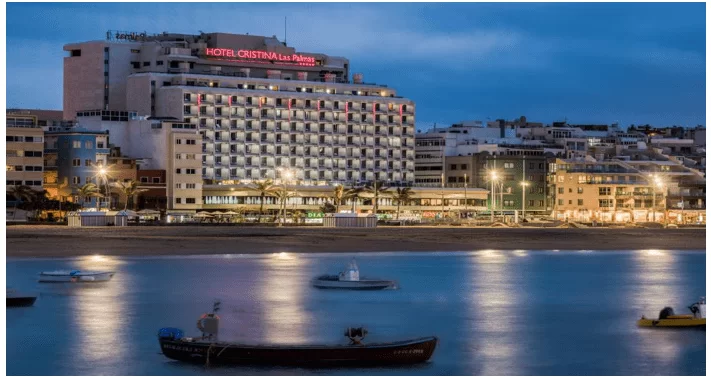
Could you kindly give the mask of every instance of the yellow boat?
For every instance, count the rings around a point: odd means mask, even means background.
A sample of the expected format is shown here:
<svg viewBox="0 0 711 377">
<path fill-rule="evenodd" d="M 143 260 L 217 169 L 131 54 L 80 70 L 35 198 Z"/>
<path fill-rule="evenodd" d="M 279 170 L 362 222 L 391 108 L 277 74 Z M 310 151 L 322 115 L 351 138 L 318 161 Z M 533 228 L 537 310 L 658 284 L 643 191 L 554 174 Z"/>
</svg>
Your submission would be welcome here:
<svg viewBox="0 0 711 377">
<path fill-rule="evenodd" d="M 682 328 L 697 327 L 705 327 L 705 298 L 703 297 L 696 303 L 692 304 L 689 308 L 693 314 L 685 315 L 675 315 L 673 309 L 670 307 L 665 307 L 660 313 L 658 319 L 649 319 L 643 316 L 640 320 L 637 321 L 638 326 L 645 327 L 678 327 Z"/>
</svg>

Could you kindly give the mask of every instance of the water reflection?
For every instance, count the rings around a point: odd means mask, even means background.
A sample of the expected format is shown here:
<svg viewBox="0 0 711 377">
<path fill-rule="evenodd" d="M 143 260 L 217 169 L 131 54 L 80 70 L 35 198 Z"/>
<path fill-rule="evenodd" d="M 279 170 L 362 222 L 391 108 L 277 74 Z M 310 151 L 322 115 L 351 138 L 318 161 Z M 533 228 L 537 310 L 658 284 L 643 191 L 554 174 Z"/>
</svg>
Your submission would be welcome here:
<svg viewBox="0 0 711 377">
<path fill-rule="evenodd" d="M 300 258 L 285 252 L 281 252 L 264 259 L 267 272 L 263 278 L 258 297 L 264 301 L 264 306 L 269 309 L 263 311 L 262 323 L 265 341 L 271 343 L 308 343 L 308 331 L 312 316 L 304 308 L 307 292 L 310 287 L 307 281 L 304 281 L 304 270 L 307 264 L 307 258 Z"/>
<path fill-rule="evenodd" d="M 517 308 L 519 304 L 520 296 L 515 279 L 512 273 L 512 255 L 525 257 L 525 253 L 518 252 L 514 253 L 492 250 L 483 250 L 475 254 L 470 264 L 471 270 L 470 275 L 473 280 L 472 299 L 470 308 L 473 319 L 471 358 L 477 360 L 481 365 L 481 369 L 475 373 L 481 375 L 524 374 L 515 367 L 519 364 L 511 361 L 520 356 L 521 333 L 515 321 Z"/>
<path fill-rule="evenodd" d="M 76 330 L 74 335 L 82 346 L 77 356 L 84 362 L 100 365 L 105 364 L 114 364 L 117 360 L 121 360 L 127 351 L 127 342 L 117 342 L 129 324 L 126 307 L 125 291 L 125 281 L 119 272 L 110 281 L 84 284 L 75 284 L 66 288 L 74 290 L 70 305 L 75 320 Z M 77 260 L 78 269 L 87 270 L 116 271 L 123 262 L 114 257 L 96 255 Z"/>
<path fill-rule="evenodd" d="M 633 301 L 633 307 L 640 312 L 637 318 L 629 318 L 630 326 L 634 326 L 634 321 L 644 314 L 648 318 L 657 318 L 660 310 L 666 306 L 673 306 L 677 313 L 681 313 L 686 305 L 679 306 L 684 297 L 688 297 L 688 293 L 679 290 L 681 280 L 676 263 L 677 256 L 671 252 L 651 249 L 637 251 L 633 257 L 635 271 L 634 275 L 635 281 L 632 285 L 635 289 L 633 293 L 629 295 Z M 681 348 L 678 343 L 670 339 L 677 336 L 672 329 L 661 329 L 637 328 L 638 348 L 646 359 L 652 358 L 655 362 L 668 363 L 675 362 L 679 357 Z"/>
</svg>

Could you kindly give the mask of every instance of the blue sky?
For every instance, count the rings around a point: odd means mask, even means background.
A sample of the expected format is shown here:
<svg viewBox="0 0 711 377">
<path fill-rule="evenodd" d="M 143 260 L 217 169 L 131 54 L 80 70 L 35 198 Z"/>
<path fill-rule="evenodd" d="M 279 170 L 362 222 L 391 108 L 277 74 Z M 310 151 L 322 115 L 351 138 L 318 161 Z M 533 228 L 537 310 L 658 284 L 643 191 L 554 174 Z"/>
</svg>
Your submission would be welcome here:
<svg viewBox="0 0 711 377">
<path fill-rule="evenodd" d="M 212 31 L 283 36 L 283 17 L 288 16 L 287 43 L 302 52 L 320 52 L 349 58 L 353 72 L 363 72 L 365 81 L 385 84 L 417 102 L 417 127 L 428 128 L 434 123 L 446 125 L 464 120 L 511 119 L 524 115 L 531 121 L 549 122 L 567 119 L 574 123 L 605 123 L 669 125 L 705 125 L 705 3 L 674 4 L 652 3 L 583 3 L 579 4 L 493 3 L 468 4 L 278 3 L 221 3 L 27 4 L 7 3 L 7 107 L 62 109 L 62 46 L 67 43 L 103 39 L 107 30 L 196 33 Z"/>
</svg>

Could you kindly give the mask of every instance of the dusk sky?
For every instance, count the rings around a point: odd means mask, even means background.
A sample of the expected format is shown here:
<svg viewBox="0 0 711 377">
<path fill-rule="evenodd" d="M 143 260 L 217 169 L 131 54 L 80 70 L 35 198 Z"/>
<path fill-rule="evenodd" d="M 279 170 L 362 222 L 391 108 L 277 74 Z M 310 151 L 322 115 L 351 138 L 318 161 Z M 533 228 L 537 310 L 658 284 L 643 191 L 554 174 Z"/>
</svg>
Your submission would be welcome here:
<svg viewBox="0 0 711 377">
<path fill-rule="evenodd" d="M 287 43 L 301 52 L 317 52 L 350 58 L 351 73 L 363 72 L 365 82 L 385 84 L 416 102 L 417 128 L 426 129 L 433 124 L 448 125 L 464 120 L 511 119 L 524 115 L 531 121 L 549 122 L 567 119 L 571 123 L 606 123 L 668 125 L 705 125 L 705 3 L 641 4 L 592 3 L 586 4 L 518 4 L 496 3 L 470 4 L 337 4 L 305 3 L 283 4 L 223 3 L 25 4 L 7 3 L 7 107 L 62 109 L 63 44 L 103 39 L 107 30 L 192 33 L 209 31 L 284 37 L 284 16 L 288 16 Z"/>
</svg>

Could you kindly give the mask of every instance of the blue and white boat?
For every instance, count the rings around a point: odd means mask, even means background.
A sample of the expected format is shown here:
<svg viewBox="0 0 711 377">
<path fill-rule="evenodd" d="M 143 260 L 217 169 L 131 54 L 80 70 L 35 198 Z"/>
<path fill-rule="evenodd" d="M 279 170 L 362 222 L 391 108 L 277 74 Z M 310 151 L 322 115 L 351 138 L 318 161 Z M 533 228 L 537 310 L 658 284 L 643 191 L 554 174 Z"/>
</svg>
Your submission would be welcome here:
<svg viewBox="0 0 711 377">
<path fill-rule="evenodd" d="M 40 273 L 39 282 L 100 282 L 109 281 L 113 276 L 116 273 L 112 271 L 91 271 L 69 270 L 59 270 Z"/>
</svg>

